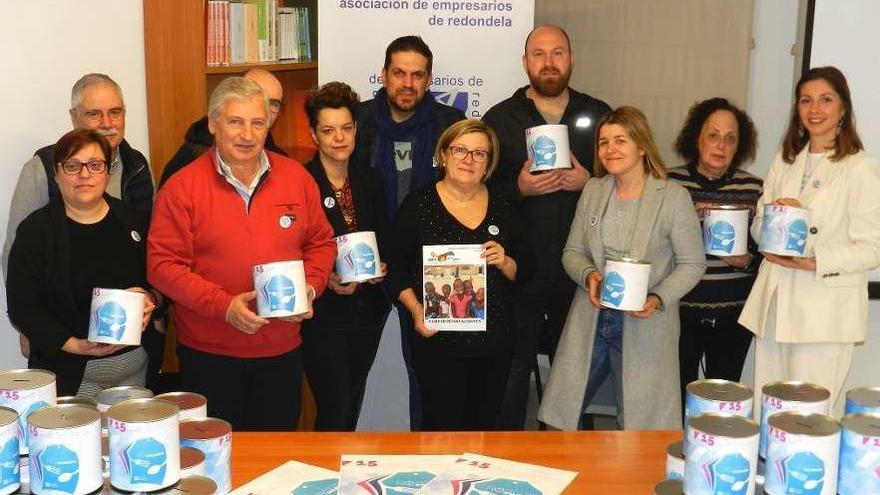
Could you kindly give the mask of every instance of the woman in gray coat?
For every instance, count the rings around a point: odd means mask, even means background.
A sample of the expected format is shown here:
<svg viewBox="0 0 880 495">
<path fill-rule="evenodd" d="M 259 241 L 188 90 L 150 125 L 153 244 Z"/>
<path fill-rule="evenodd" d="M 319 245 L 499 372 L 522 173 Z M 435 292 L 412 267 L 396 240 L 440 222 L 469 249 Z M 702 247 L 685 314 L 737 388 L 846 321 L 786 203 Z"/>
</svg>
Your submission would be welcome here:
<svg viewBox="0 0 880 495">
<path fill-rule="evenodd" d="M 682 186 L 666 181 L 666 171 L 645 116 L 636 108 L 623 106 L 609 113 L 599 122 L 596 155 L 596 178 L 589 181 L 580 198 L 562 258 L 565 270 L 578 286 L 556 353 L 539 413 L 540 420 L 554 427 L 569 430 L 578 429 L 583 414 L 602 382 L 611 375 L 618 407 L 618 426 L 628 429 L 679 429 L 681 424 L 678 354 L 679 324 L 678 300 L 698 283 L 706 269 L 700 226 L 688 192 Z M 651 264 L 647 300 L 642 310 L 625 312 L 600 307 L 601 283 L 606 259 L 619 257 L 634 258 Z"/>
</svg>

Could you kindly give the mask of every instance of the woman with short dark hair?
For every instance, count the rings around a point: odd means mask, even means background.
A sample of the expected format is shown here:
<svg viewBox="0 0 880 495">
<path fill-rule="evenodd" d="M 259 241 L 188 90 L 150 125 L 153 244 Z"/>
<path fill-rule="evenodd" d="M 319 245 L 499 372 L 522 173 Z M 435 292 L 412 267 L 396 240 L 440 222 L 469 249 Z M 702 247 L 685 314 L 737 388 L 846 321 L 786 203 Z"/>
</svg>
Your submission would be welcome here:
<svg viewBox="0 0 880 495">
<path fill-rule="evenodd" d="M 142 347 L 93 343 L 87 340 L 93 288 L 124 289 L 145 293 L 147 301 L 141 329 L 147 328 L 158 295 L 146 289 L 145 244 L 146 226 L 139 224 L 126 205 L 105 193 L 111 171 L 108 164 L 112 149 L 106 139 L 96 131 L 80 129 L 66 133 L 54 146 L 55 176 L 62 197 L 31 214 L 20 224 L 10 253 L 7 281 L 7 301 L 10 320 L 31 342 L 28 367 L 48 369 L 56 373 L 57 394 L 95 396 L 101 389 L 123 385 L 144 385 L 148 358 Z"/>
<path fill-rule="evenodd" d="M 707 255 L 707 270 L 699 284 L 680 301 L 681 333 L 679 340 L 681 391 L 684 399 L 687 384 L 698 379 L 701 363 L 705 357 L 704 377 L 739 381 L 753 335 L 736 322 L 752 286 L 760 259 L 756 244 L 749 239 L 747 254 L 721 256 Z M 749 209 L 750 224 L 754 217 L 756 204 L 762 192 L 762 180 L 740 168 L 744 162 L 754 160 L 757 146 L 757 134 L 753 123 L 747 114 L 724 98 L 717 97 L 697 102 L 691 107 L 675 144 L 676 150 L 688 163 L 669 171 L 669 178 L 687 188 L 700 218 L 707 210 L 723 206 Z"/>
<path fill-rule="evenodd" d="M 327 290 L 315 303 L 315 316 L 302 324 L 304 368 L 317 403 L 316 431 L 355 431 L 369 371 L 373 363 L 390 306 L 381 284 L 386 269 L 384 261 L 377 272 L 379 276 L 362 283 L 343 283 L 336 270 L 331 273 Z M 358 95 L 345 83 L 329 82 L 308 96 L 305 105 L 312 137 L 319 150 L 306 167 L 318 184 L 325 214 L 336 236 L 362 231 L 372 231 L 376 233 L 381 259 L 385 252 L 388 219 L 384 207 L 384 194 L 376 172 L 365 164 L 351 163 L 357 125 Z"/>
</svg>

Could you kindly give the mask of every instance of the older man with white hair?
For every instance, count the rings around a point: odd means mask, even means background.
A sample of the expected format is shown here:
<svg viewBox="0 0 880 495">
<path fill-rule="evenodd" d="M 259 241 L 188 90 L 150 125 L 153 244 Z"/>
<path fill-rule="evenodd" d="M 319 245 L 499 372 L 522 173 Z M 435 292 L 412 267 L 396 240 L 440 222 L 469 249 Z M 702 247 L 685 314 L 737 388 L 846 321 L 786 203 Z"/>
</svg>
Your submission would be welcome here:
<svg viewBox="0 0 880 495">
<path fill-rule="evenodd" d="M 269 101 L 259 84 L 243 77 L 229 77 L 220 83 L 210 97 L 208 119 L 215 146 L 171 177 L 158 194 L 148 241 L 148 278 L 151 284 L 175 301 L 173 316 L 177 330 L 182 388 L 201 393 L 208 398 L 209 414 L 229 421 L 236 430 L 293 430 L 298 422 L 302 367 L 300 321 L 311 316 L 311 301 L 325 289 L 336 253 L 333 231 L 324 214 L 317 184 L 299 162 L 263 149 L 269 126 Z M 266 319 L 256 314 L 252 302 L 256 297 L 252 275 L 253 266 L 288 260 L 303 260 L 308 293 L 295 295 L 308 299 L 309 312 L 295 317 Z"/>
</svg>

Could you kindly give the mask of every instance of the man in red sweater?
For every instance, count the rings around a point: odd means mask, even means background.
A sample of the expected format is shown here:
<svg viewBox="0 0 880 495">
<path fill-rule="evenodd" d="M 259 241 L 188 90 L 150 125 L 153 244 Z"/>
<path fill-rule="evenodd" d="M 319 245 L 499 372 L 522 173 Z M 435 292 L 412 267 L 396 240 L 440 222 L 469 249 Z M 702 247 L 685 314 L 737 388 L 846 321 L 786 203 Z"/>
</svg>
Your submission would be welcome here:
<svg viewBox="0 0 880 495">
<path fill-rule="evenodd" d="M 336 255 L 333 232 L 322 210 L 317 184 L 300 163 L 263 149 L 268 129 L 268 101 L 259 86 L 246 78 L 232 77 L 221 82 L 211 95 L 209 106 L 209 127 L 216 145 L 172 177 L 158 194 L 148 241 L 148 279 L 152 285 L 175 301 L 173 316 L 178 334 L 182 389 L 205 394 L 211 415 L 229 421 L 236 430 L 294 430 L 299 417 L 302 364 L 300 349 L 300 320 L 311 317 L 311 301 L 324 290 Z M 253 309 L 254 292 L 252 266 L 286 260 L 303 260 L 308 288 L 309 312 L 296 317 L 268 319 L 258 316 Z"/>
</svg>

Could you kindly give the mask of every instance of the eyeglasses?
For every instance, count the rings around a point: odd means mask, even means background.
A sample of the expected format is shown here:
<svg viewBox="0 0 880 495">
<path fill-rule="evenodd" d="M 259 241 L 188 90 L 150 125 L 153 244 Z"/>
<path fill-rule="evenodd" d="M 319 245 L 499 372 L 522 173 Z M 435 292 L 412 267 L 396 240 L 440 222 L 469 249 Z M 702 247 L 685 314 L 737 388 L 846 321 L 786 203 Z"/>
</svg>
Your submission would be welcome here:
<svg viewBox="0 0 880 495">
<path fill-rule="evenodd" d="M 109 109 L 106 114 L 110 121 L 119 121 L 123 119 L 125 114 L 125 110 L 122 106 Z M 82 112 L 88 120 L 94 123 L 100 122 L 105 114 L 104 111 L 97 109 L 93 109 Z"/>
<path fill-rule="evenodd" d="M 448 149 L 452 157 L 463 161 L 470 154 L 475 163 L 483 164 L 488 161 L 490 154 L 488 151 L 480 149 L 470 150 L 463 146 L 451 146 L 446 149 Z"/>
<path fill-rule="evenodd" d="M 277 115 L 283 110 L 284 106 L 284 102 L 280 99 L 271 98 L 269 101 L 269 108 L 272 113 Z"/>
<path fill-rule="evenodd" d="M 106 160 L 96 159 L 92 159 L 84 162 L 74 159 L 69 159 L 58 164 L 64 173 L 70 175 L 74 175 L 79 174 L 84 167 L 94 174 L 99 174 L 104 173 L 107 169 L 107 164 Z"/>
</svg>

